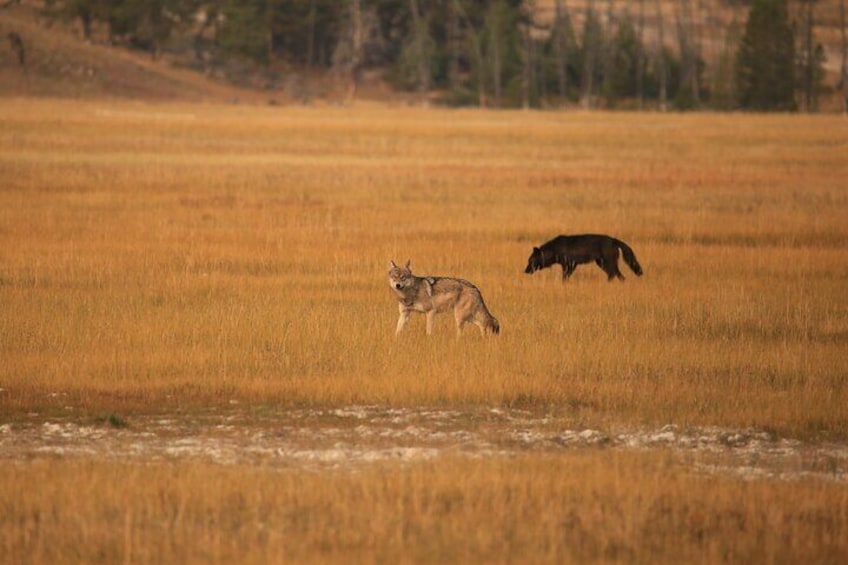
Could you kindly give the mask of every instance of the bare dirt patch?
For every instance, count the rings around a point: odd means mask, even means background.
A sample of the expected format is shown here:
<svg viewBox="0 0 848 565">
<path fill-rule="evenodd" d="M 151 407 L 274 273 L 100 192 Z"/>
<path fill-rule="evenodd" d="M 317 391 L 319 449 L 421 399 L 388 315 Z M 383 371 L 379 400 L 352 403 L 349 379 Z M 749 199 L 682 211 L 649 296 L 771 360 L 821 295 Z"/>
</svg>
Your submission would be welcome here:
<svg viewBox="0 0 848 565">
<path fill-rule="evenodd" d="M 388 408 L 376 406 L 352 406 L 333 409 L 289 409 L 259 414 L 238 409 L 191 415 L 139 415 L 126 422 L 118 418 L 101 418 L 87 423 L 76 420 L 24 421 L 0 425 L 0 460 L 20 460 L 44 457 L 87 457 L 103 459 L 164 461 L 194 459 L 226 465 L 243 464 L 284 469 L 353 469 L 376 462 L 406 462 L 430 460 L 448 456 L 475 458 L 507 457 L 529 451 L 552 454 L 574 449 L 661 450 L 671 453 L 692 471 L 730 475 L 745 479 L 786 479 L 817 478 L 842 482 L 848 481 L 848 446 L 834 443 L 816 444 L 778 437 L 766 431 L 711 428 L 681 428 L 671 425 L 656 429 L 602 431 L 595 429 L 569 429 L 560 419 L 527 411 L 496 408 L 459 410 L 436 408 Z"/>
</svg>

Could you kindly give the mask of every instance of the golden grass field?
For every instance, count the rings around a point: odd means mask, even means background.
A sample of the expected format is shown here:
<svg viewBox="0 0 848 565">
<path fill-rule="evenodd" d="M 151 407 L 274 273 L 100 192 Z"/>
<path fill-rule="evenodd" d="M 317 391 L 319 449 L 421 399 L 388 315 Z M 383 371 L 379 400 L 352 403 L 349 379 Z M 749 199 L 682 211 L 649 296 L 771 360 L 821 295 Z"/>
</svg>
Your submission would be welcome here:
<svg viewBox="0 0 848 565">
<path fill-rule="evenodd" d="M 407 109 L 377 106 L 288 108 L 3 99 L 0 116 L 0 424 L 60 419 L 87 421 L 99 414 L 186 414 L 236 404 L 247 409 L 360 405 L 518 408 L 551 416 L 560 425 L 615 429 L 665 425 L 752 428 L 814 443 L 848 440 L 848 122 L 839 116 L 502 112 Z M 502 561 L 835 562 L 848 551 L 848 492 L 844 484 L 810 479 L 785 483 L 693 475 L 665 455 L 602 451 L 526 454 L 510 460 L 472 461 L 452 458 L 407 466 L 378 465 L 358 473 L 273 472 L 250 466 L 223 467 L 196 461 L 121 463 L 58 457 L 0 461 L 0 553 L 15 562 L 325 561 Z M 415 273 L 464 277 L 478 285 L 502 328 L 501 336 L 484 340 L 473 327 L 457 340 L 450 316 L 439 316 L 435 335 L 427 339 L 420 317 L 396 340 L 397 306 L 384 277 L 390 259 L 411 261 Z M 560 233 L 607 232 L 631 244 L 646 274 L 608 283 L 596 265 L 584 265 L 563 285 L 558 267 L 529 276 L 522 274 L 531 248 Z"/>
</svg>

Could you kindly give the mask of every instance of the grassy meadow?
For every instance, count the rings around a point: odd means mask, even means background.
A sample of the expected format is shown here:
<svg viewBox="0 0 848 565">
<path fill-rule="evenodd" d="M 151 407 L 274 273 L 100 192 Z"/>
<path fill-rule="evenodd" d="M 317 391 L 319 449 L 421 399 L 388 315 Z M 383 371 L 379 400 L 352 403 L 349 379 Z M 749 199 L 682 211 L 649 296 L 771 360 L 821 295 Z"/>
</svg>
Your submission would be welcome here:
<svg viewBox="0 0 848 565">
<path fill-rule="evenodd" d="M 0 465 L 0 492 L 31 492 L 28 496 L 5 497 L 0 515 L 0 551 L 17 563 L 209 563 L 369 562 L 384 563 L 588 563 L 840 563 L 848 547 L 848 489 L 830 482 L 757 482 L 680 474 L 668 456 L 603 451 L 546 457 L 531 455 L 489 461 L 445 460 L 406 467 L 377 466 L 357 473 L 269 472 L 261 468 L 211 466 L 197 463 L 104 464 L 85 460 L 37 460 L 25 465 Z"/>
<path fill-rule="evenodd" d="M 6 100 L 0 108 L 0 344 L 2 355 L 0 406 L 6 414 L 65 409 L 133 411 L 162 406 L 194 407 L 239 400 L 249 404 L 527 405 L 603 421 L 763 427 L 795 435 L 848 435 L 847 355 L 848 334 L 848 126 L 838 117 L 485 112 L 388 109 L 182 107 Z M 504 329 L 498 339 L 482 340 L 473 327 L 458 341 L 449 315 L 438 318 L 436 336 L 425 338 L 423 318 L 414 319 L 399 340 L 393 334 L 398 309 L 384 278 L 389 260 L 410 260 L 417 273 L 460 276 L 476 283 Z M 559 233 L 608 232 L 632 244 L 646 275 L 610 283 L 595 265 L 580 266 L 570 282 L 562 285 L 558 266 L 530 277 L 522 272 L 532 248 Z"/>
<path fill-rule="evenodd" d="M 504 406 L 551 414 L 562 424 L 610 429 L 670 425 L 761 429 L 814 442 L 848 440 L 848 121 L 836 116 L 454 111 L 370 106 L 295 108 L 4 99 L 0 112 L 0 424 L 57 417 L 83 419 L 99 414 L 183 413 L 236 403 L 244 408 L 365 405 Z M 352 553 L 364 560 L 633 561 L 651 555 L 667 561 L 837 560 L 848 538 L 845 486 L 817 482 L 751 483 L 682 474 L 661 456 L 601 452 L 526 457 L 516 461 L 435 463 L 354 474 L 267 473 L 184 462 L 100 467 L 96 461 L 60 460 L 0 461 L 1 553 L 41 562 L 144 561 L 331 559 Z M 478 285 L 503 332 L 485 340 L 472 326 L 457 340 L 451 316 L 440 316 L 429 339 L 419 316 L 395 339 L 397 306 L 385 279 L 389 259 L 408 260 L 417 274 L 462 276 Z M 584 265 L 563 285 L 558 267 L 528 276 L 522 273 L 532 248 L 560 233 L 606 232 L 631 244 L 646 274 L 608 283 L 596 265 Z M 365 507 L 374 521 L 359 521 Z"/>
</svg>

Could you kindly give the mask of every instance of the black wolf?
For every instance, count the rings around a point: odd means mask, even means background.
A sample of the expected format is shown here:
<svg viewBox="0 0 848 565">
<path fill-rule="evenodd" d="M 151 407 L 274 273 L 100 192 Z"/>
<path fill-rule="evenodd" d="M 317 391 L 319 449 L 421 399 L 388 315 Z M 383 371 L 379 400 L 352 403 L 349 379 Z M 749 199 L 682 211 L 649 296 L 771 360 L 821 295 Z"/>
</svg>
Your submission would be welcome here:
<svg viewBox="0 0 848 565">
<path fill-rule="evenodd" d="M 623 281 L 624 277 L 618 267 L 619 248 L 624 260 L 637 276 L 641 276 L 643 272 L 632 249 L 624 242 L 607 235 L 595 234 L 582 234 L 580 235 L 560 235 L 538 247 L 534 247 L 528 261 L 525 273 L 529 274 L 557 263 L 562 266 L 562 275 L 563 281 L 567 280 L 574 271 L 577 265 L 594 261 L 598 266 L 606 272 L 610 281 L 616 277 Z"/>
</svg>

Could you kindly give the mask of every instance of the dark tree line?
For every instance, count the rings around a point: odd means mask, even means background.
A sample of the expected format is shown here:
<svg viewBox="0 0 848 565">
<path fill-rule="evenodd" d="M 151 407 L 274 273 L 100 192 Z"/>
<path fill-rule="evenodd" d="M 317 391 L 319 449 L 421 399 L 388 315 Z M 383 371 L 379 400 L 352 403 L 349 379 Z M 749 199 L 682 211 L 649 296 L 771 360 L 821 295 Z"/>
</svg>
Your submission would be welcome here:
<svg viewBox="0 0 848 565">
<path fill-rule="evenodd" d="M 794 20 L 789 10 L 790 0 L 727 0 L 751 6 L 746 23 L 729 25 L 722 50 L 706 62 L 697 21 L 709 16 L 700 0 L 676 0 L 674 21 L 660 11 L 660 0 L 588 0 L 581 2 L 554 0 L 554 16 L 540 20 L 533 0 L 47 0 L 47 12 L 79 20 L 85 37 L 91 38 L 95 28 L 111 42 L 145 50 L 155 57 L 167 49 L 190 54 L 194 65 L 206 71 L 238 64 L 271 74 L 273 68 L 307 69 L 334 74 L 347 83 L 347 96 L 354 97 L 363 69 L 381 69 L 397 87 L 419 93 L 423 101 L 437 100 L 444 104 L 498 107 L 550 107 L 577 105 L 589 108 L 622 106 L 688 109 L 702 107 L 792 110 L 800 99 L 804 108 L 815 109 L 824 78 L 822 52 L 813 35 L 816 0 L 791 0 L 805 17 Z M 653 20 L 652 32 L 647 34 L 646 21 Z"/>
</svg>

